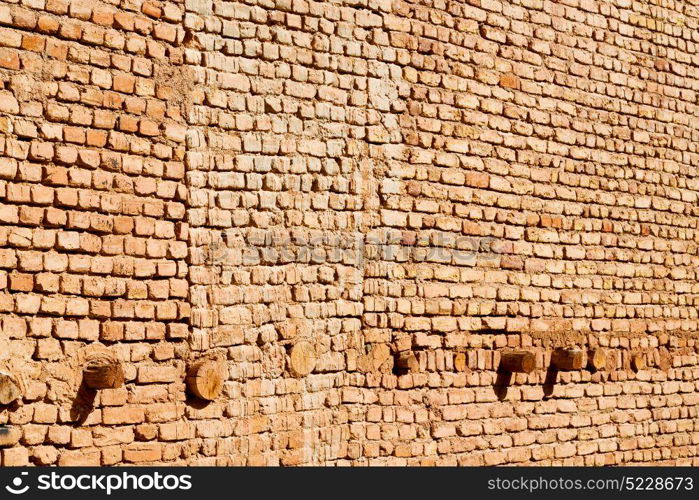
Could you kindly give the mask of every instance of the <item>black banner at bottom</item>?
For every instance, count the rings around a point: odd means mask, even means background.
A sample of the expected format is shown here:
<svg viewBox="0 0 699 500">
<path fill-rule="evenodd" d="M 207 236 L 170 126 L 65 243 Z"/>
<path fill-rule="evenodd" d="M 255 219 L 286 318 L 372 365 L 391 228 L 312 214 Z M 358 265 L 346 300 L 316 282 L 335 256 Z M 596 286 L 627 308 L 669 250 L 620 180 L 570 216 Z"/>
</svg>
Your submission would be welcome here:
<svg viewBox="0 0 699 500">
<path fill-rule="evenodd" d="M 177 499 L 209 494 L 231 498 L 242 496 L 281 493 L 285 496 L 322 497 L 340 495 L 344 498 L 355 495 L 361 500 L 379 495 L 388 495 L 392 498 L 425 495 L 432 498 L 442 495 L 497 499 L 516 498 L 560 498 L 564 495 L 594 495 L 599 498 L 630 498 L 640 496 L 651 498 L 668 495 L 674 498 L 696 498 L 699 481 L 699 469 L 690 467 L 635 467 L 601 468 L 568 467 L 438 468 L 324 468 L 318 467 L 288 468 L 138 467 L 110 468 L 66 467 L 62 468 L 0 468 L 0 498 L 120 498 Z"/>
</svg>

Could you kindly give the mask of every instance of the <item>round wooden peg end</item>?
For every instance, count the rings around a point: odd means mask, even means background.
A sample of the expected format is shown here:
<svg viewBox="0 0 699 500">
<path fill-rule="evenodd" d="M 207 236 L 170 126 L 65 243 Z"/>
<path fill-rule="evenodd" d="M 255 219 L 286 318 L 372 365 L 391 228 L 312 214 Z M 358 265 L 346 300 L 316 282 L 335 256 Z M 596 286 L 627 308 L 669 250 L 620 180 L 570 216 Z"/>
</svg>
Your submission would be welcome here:
<svg viewBox="0 0 699 500">
<path fill-rule="evenodd" d="M 293 346 L 289 354 L 289 364 L 291 372 L 296 376 L 300 377 L 305 376 L 311 373 L 315 367 L 317 359 L 315 349 L 311 343 L 304 341 L 300 341 Z"/>
<path fill-rule="evenodd" d="M 219 363 L 214 360 L 206 360 L 195 362 L 189 370 L 186 380 L 187 387 L 193 395 L 201 399 L 209 401 L 216 399 L 222 391 L 224 383 L 224 376 L 222 368 Z"/>
</svg>

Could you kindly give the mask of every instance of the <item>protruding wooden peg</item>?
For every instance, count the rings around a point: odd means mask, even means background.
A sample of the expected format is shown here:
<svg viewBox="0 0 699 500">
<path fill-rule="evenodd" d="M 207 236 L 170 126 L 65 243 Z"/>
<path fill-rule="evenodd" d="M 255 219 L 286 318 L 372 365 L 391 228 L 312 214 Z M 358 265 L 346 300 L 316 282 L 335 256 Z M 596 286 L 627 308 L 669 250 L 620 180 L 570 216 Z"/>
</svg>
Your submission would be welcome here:
<svg viewBox="0 0 699 500">
<path fill-rule="evenodd" d="M 631 367 L 634 372 L 637 372 L 646 369 L 647 366 L 645 356 L 640 352 L 636 352 L 631 355 Z"/>
<path fill-rule="evenodd" d="M 395 358 L 395 366 L 399 371 L 403 372 L 412 373 L 416 373 L 420 371 L 418 359 L 412 351 L 402 351 L 397 354 Z"/>
<path fill-rule="evenodd" d="M 527 351 L 510 351 L 502 353 L 499 368 L 502 371 L 521 373 L 530 373 L 536 368 L 536 361 L 534 353 Z"/>
<path fill-rule="evenodd" d="M 551 361 L 554 368 L 560 371 L 569 371 L 580 370 L 583 368 L 584 352 L 580 349 L 576 347 L 567 347 L 563 348 L 556 348 L 552 354 Z"/>
<path fill-rule="evenodd" d="M 606 365 L 607 361 L 607 357 L 605 351 L 599 348 L 588 350 L 587 357 L 587 366 L 588 370 L 593 371 L 599 371 L 604 369 Z"/>
<path fill-rule="evenodd" d="M 311 373 L 315 367 L 317 359 L 317 356 L 313 345 L 305 341 L 299 341 L 291 349 L 289 356 L 289 366 L 292 373 L 297 377 L 305 376 Z"/>
<path fill-rule="evenodd" d="M 224 376 L 223 371 L 219 363 L 214 360 L 208 359 L 196 361 L 187 372 L 186 383 L 188 388 L 193 395 L 204 400 L 211 401 L 220 395 L 224 384 Z"/>
<path fill-rule="evenodd" d="M 459 372 L 463 372 L 467 370 L 467 356 L 465 352 L 457 352 L 454 357 L 454 367 L 455 371 Z"/>
<path fill-rule="evenodd" d="M 0 371 L 0 405 L 8 405 L 22 397 L 22 390 L 17 380 L 11 375 Z"/>
<path fill-rule="evenodd" d="M 100 353 L 89 358 L 83 370 L 83 379 L 84 383 L 87 388 L 96 390 L 117 388 L 123 386 L 124 382 L 124 373 L 120 362 L 112 355 Z"/>
</svg>

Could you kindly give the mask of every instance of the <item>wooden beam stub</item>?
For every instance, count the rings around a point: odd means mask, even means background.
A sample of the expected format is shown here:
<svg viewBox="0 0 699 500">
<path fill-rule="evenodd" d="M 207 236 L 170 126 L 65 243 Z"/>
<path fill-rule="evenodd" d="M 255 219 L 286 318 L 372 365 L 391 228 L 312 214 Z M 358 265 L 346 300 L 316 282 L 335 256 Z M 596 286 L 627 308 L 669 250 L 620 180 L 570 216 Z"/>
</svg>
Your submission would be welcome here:
<svg viewBox="0 0 699 500">
<path fill-rule="evenodd" d="M 595 348 L 588 351 L 587 356 L 587 369 L 593 372 L 603 370 L 606 366 L 607 362 L 607 358 L 606 354 L 604 350 L 599 348 Z"/>
<path fill-rule="evenodd" d="M 455 371 L 460 372 L 464 372 L 468 370 L 468 360 L 467 356 L 465 352 L 457 352 L 454 357 L 454 367 Z"/>
<path fill-rule="evenodd" d="M 560 371 L 574 371 L 583 369 L 584 353 L 581 348 L 573 347 L 564 347 L 555 349 L 551 357 L 551 363 L 553 367 Z"/>
<path fill-rule="evenodd" d="M 640 352 L 632 353 L 630 361 L 631 368 L 634 372 L 638 372 L 642 370 L 646 369 L 647 365 L 645 356 Z"/>
<path fill-rule="evenodd" d="M 186 384 L 190 392 L 196 397 L 207 401 L 211 401 L 217 398 L 222 391 L 224 383 L 224 376 L 223 371 L 220 365 L 217 361 L 209 359 L 204 359 L 196 362 L 189 368 L 186 379 Z"/>
<path fill-rule="evenodd" d="M 408 350 L 409 351 L 404 351 L 398 352 L 395 358 L 395 368 L 397 372 L 404 373 L 416 373 L 420 371 L 419 362 L 416 356 L 412 351 Z"/>
<path fill-rule="evenodd" d="M 110 389 L 121 387 L 124 383 L 124 373 L 120 362 L 113 356 L 101 353 L 92 356 L 88 359 L 83 370 L 83 380 L 86 387 L 93 390 Z"/>
<path fill-rule="evenodd" d="M 315 367 L 317 360 L 317 355 L 312 344 L 306 341 L 300 341 L 293 346 L 289 354 L 289 367 L 292 374 L 298 377 L 306 376 L 312 372 Z"/>
<path fill-rule="evenodd" d="M 509 351 L 502 353 L 499 368 L 500 370 L 515 373 L 530 373 L 536 368 L 536 359 L 534 353 L 530 351 Z"/>
</svg>

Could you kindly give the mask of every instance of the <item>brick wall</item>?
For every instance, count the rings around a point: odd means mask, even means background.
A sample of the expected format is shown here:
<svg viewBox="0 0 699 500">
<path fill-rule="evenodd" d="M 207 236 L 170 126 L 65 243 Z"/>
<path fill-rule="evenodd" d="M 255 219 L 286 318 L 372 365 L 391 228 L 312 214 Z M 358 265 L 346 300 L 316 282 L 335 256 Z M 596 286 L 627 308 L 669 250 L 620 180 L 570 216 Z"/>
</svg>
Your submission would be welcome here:
<svg viewBox="0 0 699 500">
<path fill-rule="evenodd" d="M 214 465 L 386 464 L 443 465 L 543 464 L 590 465 L 648 463 L 699 465 L 698 208 L 699 122 L 697 64 L 698 8 L 669 0 L 526 0 L 410 1 L 358 0 L 140 1 L 0 0 L 0 369 L 21 386 L 22 398 L 0 408 L 1 465 L 100 465 L 147 463 Z M 222 394 L 209 404 L 188 395 L 184 379 L 189 365 L 201 358 L 216 359 L 227 375 Z M 125 386 L 90 392 L 81 387 L 82 369 L 91 355 L 106 352 L 122 361 Z M 549 369 L 552 350 L 566 346 L 605 351 L 606 369 L 559 372 Z M 536 354 L 537 369 L 528 375 L 497 372 L 503 351 L 522 348 Z M 310 345 L 306 374 L 294 365 L 293 348 Z"/>
</svg>

